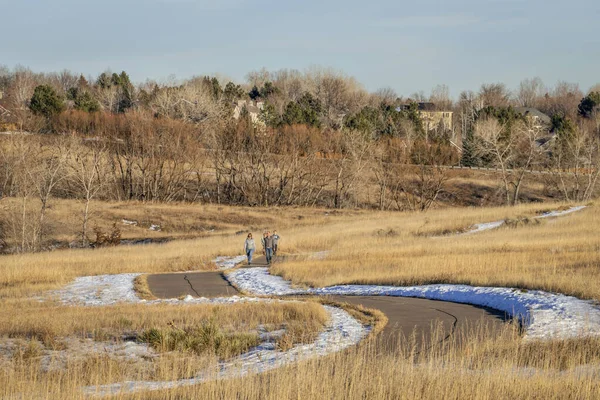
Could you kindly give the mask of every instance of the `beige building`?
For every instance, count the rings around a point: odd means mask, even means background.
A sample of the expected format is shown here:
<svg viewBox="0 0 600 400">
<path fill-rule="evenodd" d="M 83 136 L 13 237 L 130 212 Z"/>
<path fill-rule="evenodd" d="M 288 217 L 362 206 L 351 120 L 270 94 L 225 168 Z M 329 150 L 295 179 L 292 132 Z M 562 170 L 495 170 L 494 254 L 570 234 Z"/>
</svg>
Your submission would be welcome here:
<svg viewBox="0 0 600 400">
<path fill-rule="evenodd" d="M 260 118 L 260 114 L 264 107 L 264 102 L 258 101 L 256 102 L 248 100 L 238 100 L 235 104 L 233 112 L 233 117 L 238 120 L 244 109 L 246 109 L 253 123 L 256 124 L 264 125 L 264 122 Z"/>
<path fill-rule="evenodd" d="M 423 122 L 423 126 L 426 132 L 437 130 L 441 125 L 445 131 L 451 131 L 453 126 L 453 111 L 448 111 L 438 110 L 434 103 L 421 102 L 417 103 L 419 116 Z M 408 109 L 412 103 L 408 103 L 398 109 Z"/>
<path fill-rule="evenodd" d="M 425 130 L 429 132 L 430 131 L 436 130 L 439 126 L 443 126 L 444 130 L 448 131 L 452 130 L 453 112 L 449 111 L 430 111 L 422 110 L 424 111 L 419 111 L 419 113 L 423 122 Z"/>
</svg>

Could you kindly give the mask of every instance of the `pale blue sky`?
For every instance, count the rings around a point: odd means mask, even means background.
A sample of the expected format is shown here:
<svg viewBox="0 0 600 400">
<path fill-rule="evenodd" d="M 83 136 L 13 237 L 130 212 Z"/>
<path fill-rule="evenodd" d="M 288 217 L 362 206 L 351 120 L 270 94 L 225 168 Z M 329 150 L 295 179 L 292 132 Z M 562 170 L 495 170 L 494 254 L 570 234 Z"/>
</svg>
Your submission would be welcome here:
<svg viewBox="0 0 600 400">
<path fill-rule="evenodd" d="M 515 89 L 522 79 L 538 76 L 549 86 L 560 80 L 579 83 L 584 91 L 600 80 L 600 0 L 475 0 L 347 1 L 223 0 L 219 1 L 195 0 L 0 0 L 0 63 L 11 67 L 20 64 L 38 71 L 70 70 L 94 75 L 109 68 L 115 71 L 126 70 L 135 81 L 165 78 L 172 74 L 181 78 L 218 72 L 242 82 L 247 72 L 264 67 L 271 70 L 282 68 L 304 69 L 316 65 L 336 68 L 356 77 L 370 91 L 388 85 L 404 96 L 422 90 L 427 94 L 437 84 L 446 83 L 454 96 L 464 89 L 478 89 L 481 83 L 502 82 Z"/>
</svg>

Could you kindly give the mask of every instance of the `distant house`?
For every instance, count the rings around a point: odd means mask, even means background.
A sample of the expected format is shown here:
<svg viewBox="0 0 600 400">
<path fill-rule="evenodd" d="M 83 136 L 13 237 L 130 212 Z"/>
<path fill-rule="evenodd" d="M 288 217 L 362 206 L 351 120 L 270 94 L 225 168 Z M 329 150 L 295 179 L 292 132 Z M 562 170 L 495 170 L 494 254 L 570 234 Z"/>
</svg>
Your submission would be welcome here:
<svg viewBox="0 0 600 400">
<path fill-rule="evenodd" d="M 434 130 L 441 126 L 448 131 L 452 130 L 453 115 L 453 111 L 441 110 L 437 109 L 434 103 L 428 102 L 419 102 L 417 104 L 418 112 L 422 121 L 424 129 L 429 132 Z M 397 111 L 405 110 L 409 109 L 412 103 L 407 103 L 397 108 Z"/>
<path fill-rule="evenodd" d="M 264 125 L 264 122 L 260 118 L 260 114 L 264 107 L 264 102 L 260 101 L 242 100 L 238 100 L 234 105 L 233 116 L 235 119 L 239 119 L 244 109 L 247 111 L 251 119 L 254 124 Z"/>
<path fill-rule="evenodd" d="M 519 107 L 515 108 L 515 112 L 516 111 L 528 119 L 532 123 L 533 127 L 540 129 L 549 130 L 551 126 L 551 122 L 552 122 L 550 117 L 539 110 L 535 108 L 525 107 Z"/>
</svg>

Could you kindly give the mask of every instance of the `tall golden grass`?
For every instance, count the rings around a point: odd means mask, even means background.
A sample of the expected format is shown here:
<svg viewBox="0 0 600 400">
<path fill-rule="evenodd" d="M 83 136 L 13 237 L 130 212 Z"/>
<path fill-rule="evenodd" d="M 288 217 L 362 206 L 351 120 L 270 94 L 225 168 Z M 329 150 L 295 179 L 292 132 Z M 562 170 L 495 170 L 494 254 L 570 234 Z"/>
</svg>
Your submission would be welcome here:
<svg viewBox="0 0 600 400">
<path fill-rule="evenodd" d="M 409 337 L 400 338 L 396 350 L 383 351 L 378 341 L 369 341 L 352 349 L 323 358 L 315 358 L 266 373 L 237 379 L 215 380 L 193 386 L 153 392 L 122 393 L 111 397 L 121 399 L 222 399 L 226 398 L 261 399 L 359 399 L 566 399 L 596 399 L 600 394 L 598 373 L 600 343 L 597 339 L 562 343 L 523 343 L 514 327 L 510 325 L 497 335 L 490 335 L 485 326 L 479 325 L 465 332 L 464 337 L 454 337 L 449 341 L 441 342 L 438 334 L 434 335 L 426 351 L 420 352 L 414 341 Z M 25 361 L 9 373 L 4 370 L 0 373 L 0 398 L 42 398 L 75 399 L 85 398 L 81 385 L 95 385 L 118 380 L 122 375 L 123 366 L 119 367 L 96 357 L 88 361 L 82 371 L 72 368 L 52 374 L 40 376 L 35 364 Z M 169 373 L 166 369 L 174 365 L 173 360 L 163 359 L 161 366 L 163 379 L 177 379 L 184 367 Z M 144 380 L 151 375 L 151 371 L 138 371 L 135 379 Z M 193 376 L 194 366 L 188 363 L 186 372 Z M 212 368 L 210 364 L 202 367 Z"/>
<path fill-rule="evenodd" d="M 600 300 L 600 236 L 597 232 L 600 218 L 594 206 L 566 216 L 542 220 L 537 224 L 501 228 L 472 235 L 433 238 L 423 235 L 423 231 L 438 232 L 464 229 L 476 222 L 483 222 L 534 215 L 543 209 L 556 208 L 561 205 L 528 205 L 515 208 L 457 209 L 431 212 L 426 214 L 375 214 L 346 220 L 307 232 L 301 228 L 282 234 L 291 238 L 284 244 L 296 251 L 303 249 L 332 249 L 322 261 L 298 260 L 273 265 L 272 272 L 296 283 L 317 286 L 327 286 L 337 284 L 370 284 L 413 285 L 435 283 L 458 283 L 488 286 L 504 286 L 544 290 L 572 295 L 583 298 Z"/>
<path fill-rule="evenodd" d="M 230 305 L 119 305 L 107 307 L 64 307 L 49 303 L 19 302 L 4 305 L 0 320 L 0 399 L 9 398 L 22 390 L 39 389 L 55 380 L 76 379 L 80 385 L 128 380 L 174 380 L 190 377 L 205 369 L 214 368 L 218 359 L 234 356 L 259 342 L 257 331 L 259 326 L 267 330 L 287 329 L 285 337 L 280 339 L 282 347 L 313 341 L 328 320 L 328 314 L 318 302 L 296 302 L 242 303 Z M 80 342 L 90 338 L 96 341 L 119 343 L 133 335 L 140 342 L 147 342 L 160 353 L 160 357 L 144 362 L 116 357 L 112 354 L 86 353 Z M 49 371 L 42 366 L 42 356 L 52 350 L 65 352 L 66 365 Z M 17 345 L 16 350 L 9 356 L 4 344 L 8 339 Z M 173 346 L 166 342 L 169 332 L 176 332 L 177 343 Z M 76 396 L 80 389 L 73 387 L 68 396 Z"/>
<path fill-rule="evenodd" d="M 281 254 L 295 255 L 271 270 L 298 284 L 321 285 L 356 283 L 407 285 L 437 282 L 517 287 L 548 290 L 600 301 L 600 235 L 596 234 L 600 219 L 594 206 L 569 216 L 467 236 L 429 237 L 441 232 L 460 231 L 475 223 L 531 216 L 565 204 L 532 204 L 511 208 L 488 208 L 435 210 L 427 213 L 343 212 L 254 209 L 246 212 L 267 223 L 247 226 L 256 233 L 267 227 L 279 229 Z M 256 399 L 304 398 L 395 398 L 560 399 L 564 398 L 591 399 L 600 398 L 600 342 L 596 339 L 524 343 L 513 325 L 497 336 L 478 325 L 467 336 L 440 343 L 434 338 L 427 351 L 419 352 L 414 341 L 406 337 L 394 352 L 385 352 L 377 341 L 369 341 L 356 348 L 324 358 L 309 360 L 264 374 L 165 391 L 115 396 L 134 399 L 233 398 Z M 0 329 L 4 335 L 43 340 L 75 332 L 103 331 L 106 338 L 123 328 L 119 315 L 126 315 L 136 328 L 160 324 L 170 318 L 193 319 L 208 312 L 198 308 L 159 306 L 155 315 L 142 305 L 87 309 L 35 303 L 25 298 L 65 284 L 78 275 L 130 272 L 154 272 L 212 268 L 210 261 L 216 255 L 242 254 L 243 236 L 224 234 L 165 244 L 5 256 L 0 259 Z M 164 357 L 150 369 L 137 368 L 95 355 L 71 363 L 64 370 L 42 373 L 34 351 L 25 349 L 8 364 L 0 364 L 0 398 L 84 398 L 81 386 L 123 381 L 127 379 L 176 379 L 192 375 L 215 362 L 190 356 Z M 207 208 L 206 214 L 239 213 L 241 209 Z M 321 260 L 311 257 L 310 252 L 332 250 Z M 289 219 L 286 223 L 267 219 L 277 213 Z"/>
</svg>

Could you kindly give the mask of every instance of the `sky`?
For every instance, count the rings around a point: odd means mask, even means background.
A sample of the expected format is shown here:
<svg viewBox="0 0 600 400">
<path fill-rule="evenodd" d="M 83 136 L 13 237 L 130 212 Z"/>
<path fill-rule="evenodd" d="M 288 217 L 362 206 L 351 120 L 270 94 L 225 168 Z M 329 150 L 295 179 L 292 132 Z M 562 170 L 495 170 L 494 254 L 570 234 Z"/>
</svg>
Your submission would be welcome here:
<svg viewBox="0 0 600 400">
<path fill-rule="evenodd" d="M 389 86 L 404 96 L 423 91 L 426 95 L 438 84 L 447 84 L 454 97 L 463 90 L 476 90 L 484 83 L 502 82 L 514 90 L 524 78 L 540 77 L 548 87 L 560 81 L 578 83 L 584 91 L 600 81 L 600 0 L 410 0 L 348 0 L 344 1 L 290 0 L 103 0 L 0 0 L 0 65 L 12 66 L 23 65 L 39 72 L 59 71 L 64 69 L 95 76 L 104 70 L 127 71 L 134 81 L 177 79 L 217 73 L 240 83 L 244 81 L 247 73 L 264 67 L 270 70 L 285 68 L 304 70 L 312 66 L 330 67 L 353 76 L 370 91 Z"/>
</svg>

